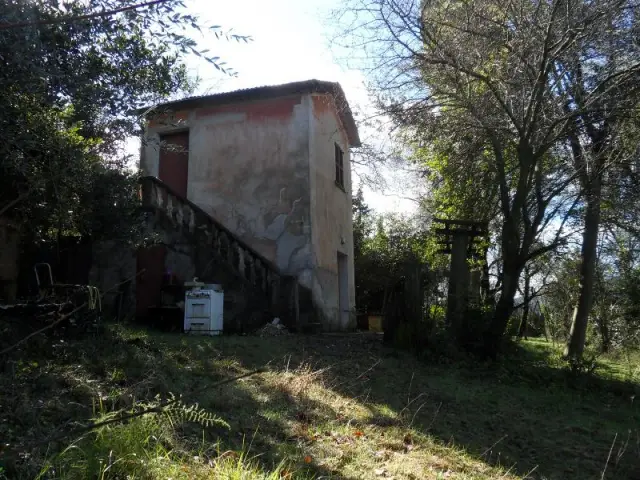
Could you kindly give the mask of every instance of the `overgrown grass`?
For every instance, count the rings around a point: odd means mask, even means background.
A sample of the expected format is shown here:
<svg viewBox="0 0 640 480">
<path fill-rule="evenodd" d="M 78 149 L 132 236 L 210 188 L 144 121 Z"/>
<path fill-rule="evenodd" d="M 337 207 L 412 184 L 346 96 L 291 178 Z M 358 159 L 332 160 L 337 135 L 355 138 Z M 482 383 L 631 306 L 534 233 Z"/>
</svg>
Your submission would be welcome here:
<svg viewBox="0 0 640 480">
<path fill-rule="evenodd" d="M 9 444 L 0 454 L 10 478 L 107 478 L 163 479 L 168 478 L 271 479 L 281 478 L 508 479 L 522 478 L 543 479 L 640 478 L 640 410 L 634 396 L 639 391 L 632 358 L 628 365 L 617 359 L 603 359 L 594 376 L 577 377 L 566 370 L 553 346 L 537 340 L 522 342 L 501 362 L 479 364 L 470 359 L 452 364 L 421 361 L 412 356 L 383 347 L 377 334 L 337 335 L 202 338 L 112 326 L 100 337 L 50 345 L 47 341 L 10 359 L 0 377 L 0 436 Z M 185 404 L 194 403 L 225 421 L 207 425 L 156 413 L 49 444 L 34 445 L 51 435 L 76 428 L 74 422 L 108 418 L 120 410 L 132 411 L 157 402 L 156 395 L 165 397 L 171 393 L 182 394 Z M 203 393 L 202 386 L 266 365 L 268 371 Z"/>
<path fill-rule="evenodd" d="M 594 375 L 582 376 L 591 387 L 595 384 L 614 389 L 619 388 L 630 391 L 634 390 L 633 385 L 640 385 L 640 345 L 637 351 L 623 350 L 608 354 L 595 353 L 590 351 L 584 356 L 591 360 Z M 556 374 L 561 373 L 566 374 L 567 365 L 562 353 L 565 345 L 549 342 L 542 338 L 532 338 L 520 342 L 515 352 L 516 357 L 519 361 L 514 365 L 526 372 L 534 370 L 547 370 Z M 506 361 L 512 361 L 514 356 L 510 356 Z"/>
<path fill-rule="evenodd" d="M 204 479 L 217 478 L 227 480 L 257 479 L 262 480 L 277 480 L 286 476 L 288 471 L 285 462 L 266 472 L 255 458 L 251 458 L 246 451 L 221 451 L 219 444 L 212 444 L 202 441 L 185 442 L 177 437 L 179 429 L 166 416 L 149 414 L 134 419 L 126 423 L 104 427 L 75 441 L 61 452 L 47 460 L 38 477 L 71 480 L 119 478 L 134 479 Z"/>
</svg>

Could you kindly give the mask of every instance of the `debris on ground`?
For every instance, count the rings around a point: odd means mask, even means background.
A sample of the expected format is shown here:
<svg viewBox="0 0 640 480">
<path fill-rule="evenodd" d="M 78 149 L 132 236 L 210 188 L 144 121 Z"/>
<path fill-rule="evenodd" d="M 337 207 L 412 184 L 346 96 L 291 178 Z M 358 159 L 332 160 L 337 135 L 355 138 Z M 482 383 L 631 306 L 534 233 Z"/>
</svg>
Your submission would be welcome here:
<svg viewBox="0 0 640 480">
<path fill-rule="evenodd" d="M 281 323 L 279 318 L 275 317 L 273 321 L 266 324 L 256 331 L 257 335 L 261 337 L 273 336 L 288 335 L 289 333 L 285 326 Z"/>
</svg>

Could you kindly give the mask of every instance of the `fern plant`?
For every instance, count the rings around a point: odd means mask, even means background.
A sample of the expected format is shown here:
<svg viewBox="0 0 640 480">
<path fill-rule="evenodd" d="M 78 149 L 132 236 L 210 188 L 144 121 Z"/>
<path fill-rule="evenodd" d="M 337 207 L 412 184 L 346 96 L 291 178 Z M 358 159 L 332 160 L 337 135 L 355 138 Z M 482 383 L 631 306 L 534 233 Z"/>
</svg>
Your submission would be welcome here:
<svg viewBox="0 0 640 480">
<path fill-rule="evenodd" d="M 166 478 L 166 475 L 173 478 L 191 478 L 185 469 L 186 458 L 181 453 L 184 439 L 177 434 L 177 428 L 188 421 L 206 428 L 217 426 L 230 428 L 229 424 L 219 417 L 196 404 L 187 404 L 178 396 L 170 393 L 166 399 L 158 395 L 150 402 L 135 402 L 129 410 L 109 411 L 100 398 L 94 405 L 94 412 L 96 428 L 71 444 L 60 453 L 46 462 L 38 478 L 43 479 L 61 479 L 70 480 L 92 478 L 102 479 L 115 478 Z"/>
<path fill-rule="evenodd" d="M 168 405 L 162 408 L 162 412 L 171 423 L 173 425 L 183 422 L 197 423 L 205 427 L 221 426 L 230 429 L 230 425 L 220 417 L 200 407 L 198 403 L 191 404 L 187 404 L 170 392 L 168 401 L 163 403 Z"/>
</svg>

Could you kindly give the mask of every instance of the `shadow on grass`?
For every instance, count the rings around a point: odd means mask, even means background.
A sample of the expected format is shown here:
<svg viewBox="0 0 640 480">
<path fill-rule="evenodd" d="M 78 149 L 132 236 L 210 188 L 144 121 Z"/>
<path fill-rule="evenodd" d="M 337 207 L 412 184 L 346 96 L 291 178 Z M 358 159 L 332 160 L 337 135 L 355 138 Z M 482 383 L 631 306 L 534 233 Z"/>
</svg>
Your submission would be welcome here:
<svg viewBox="0 0 640 480">
<path fill-rule="evenodd" d="M 607 378 L 577 380 L 555 366 L 548 348 L 538 345 L 517 348 L 503 361 L 490 364 L 439 365 L 421 362 L 410 355 L 383 347 L 379 336 L 366 334 L 297 336 L 197 338 L 139 330 L 108 328 L 101 335 L 76 342 L 38 341 L 6 360 L 0 380 L 0 396 L 3 400 L 0 436 L 12 446 L 0 453 L 6 471 L 31 479 L 35 466 L 24 453 L 29 451 L 32 459 L 41 458 L 28 444 L 91 418 L 91 406 L 100 395 L 111 410 L 130 406 L 133 400 L 152 400 L 156 395 L 183 394 L 186 403 L 196 402 L 229 422 L 230 430 L 187 425 L 182 434 L 223 450 L 249 450 L 249 455 L 269 470 L 286 458 L 297 475 L 352 479 L 341 470 L 320 465 L 306 454 L 315 434 L 311 426 L 341 417 L 329 404 L 306 395 L 304 383 L 296 386 L 286 372 L 301 365 L 311 365 L 309 375 L 323 368 L 327 390 L 359 404 L 371 413 L 360 427 L 404 429 L 431 438 L 445 449 L 450 447 L 489 464 L 505 466 L 514 475 L 543 479 L 600 479 L 606 466 L 605 478 L 640 479 L 640 409 L 633 396 L 639 386 Z M 266 365 L 278 375 L 266 381 L 261 375 L 190 396 L 206 384 Z M 69 440 L 42 447 L 39 453 L 60 451 Z"/>
<path fill-rule="evenodd" d="M 303 478 L 345 478 L 305 457 L 305 432 L 292 432 L 290 421 L 311 420 L 314 415 L 335 415 L 327 407 L 304 396 L 291 396 L 286 389 L 273 388 L 258 375 L 250 378 L 250 384 L 243 380 L 202 391 L 204 386 L 241 374 L 257 362 L 238 360 L 222 351 L 227 339 L 212 339 L 113 327 L 94 337 L 85 336 L 73 340 L 42 336 L 6 358 L 0 376 L 0 437 L 3 443 L 0 453 L 0 478 L 34 478 L 40 470 L 44 458 L 52 456 L 66 448 L 77 436 L 71 435 L 57 440 L 65 431 L 71 433 L 91 419 L 99 402 L 107 412 L 130 408 L 134 404 L 152 402 L 159 396 L 166 399 L 171 394 L 182 395 L 185 404 L 197 403 L 203 408 L 217 415 L 230 425 L 229 429 L 219 426 L 206 427 L 188 422 L 180 426 L 180 438 L 186 442 L 175 446 L 179 451 L 207 451 L 213 458 L 221 452 L 230 451 L 244 452 L 247 458 L 270 472 L 285 460 L 288 470 Z M 232 342 L 239 341 L 249 347 L 251 337 L 236 337 Z"/>
<path fill-rule="evenodd" d="M 560 356 L 561 346 L 552 344 L 542 339 L 532 339 L 511 344 L 506 356 L 502 361 L 492 366 L 494 371 L 501 369 L 507 373 L 511 379 L 529 383 L 536 386 L 542 385 L 551 386 L 607 396 L 613 395 L 629 399 L 640 393 L 640 384 L 632 380 L 630 375 L 622 373 L 622 365 L 596 359 L 593 373 L 579 373 L 571 372 L 566 363 Z M 640 362 L 634 366 L 640 370 Z"/>
<path fill-rule="evenodd" d="M 441 444 L 454 446 L 487 463 L 500 465 L 517 475 L 543 479 L 584 479 L 603 478 L 640 479 L 640 408 L 634 398 L 640 386 L 611 378 L 575 376 L 553 364 L 552 356 L 547 348 L 518 348 L 502 361 L 490 364 L 437 365 L 420 362 L 409 355 L 384 348 L 376 335 L 319 336 L 280 339 L 220 339 L 219 349 L 239 359 L 249 368 L 261 365 L 275 357 L 289 355 L 292 362 L 310 361 L 318 368 L 329 368 L 333 378 L 331 389 L 347 397 L 366 400 L 367 405 L 383 405 L 396 414 L 402 412 L 410 419 L 413 429 L 438 439 Z M 383 415 L 372 407 L 372 424 L 392 425 L 398 420 Z M 269 349 L 260 348 L 260 342 L 273 342 Z"/>
</svg>

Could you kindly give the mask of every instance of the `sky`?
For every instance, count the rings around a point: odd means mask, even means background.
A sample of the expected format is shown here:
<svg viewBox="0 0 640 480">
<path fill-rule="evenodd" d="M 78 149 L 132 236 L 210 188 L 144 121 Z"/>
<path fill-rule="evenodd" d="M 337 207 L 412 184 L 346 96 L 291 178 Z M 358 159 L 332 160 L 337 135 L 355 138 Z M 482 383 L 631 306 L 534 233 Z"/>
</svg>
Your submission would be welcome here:
<svg viewBox="0 0 640 480">
<path fill-rule="evenodd" d="M 190 73 L 201 78 L 196 94 L 207 94 L 265 85 L 270 85 L 312 79 L 331 81 L 340 83 L 353 110 L 359 109 L 366 112 L 371 110 L 366 89 L 364 85 L 365 77 L 360 71 L 343 68 L 338 51 L 331 43 L 330 38 L 335 28 L 330 18 L 332 10 L 340 5 L 340 0 L 229 0 L 225 1 L 205 0 L 186 0 L 187 12 L 198 17 L 201 24 L 208 26 L 217 25 L 236 34 L 252 36 L 251 43 L 217 40 L 213 34 L 198 38 L 200 47 L 210 49 L 209 54 L 218 56 L 237 72 L 237 76 L 232 77 L 219 73 L 211 64 L 193 57 L 188 62 Z M 402 198 L 411 195 L 406 190 L 406 178 L 387 170 L 382 173 L 391 186 L 383 192 L 364 187 L 365 201 L 378 212 L 412 212 L 415 208 L 415 202 Z M 353 176 L 355 190 L 358 184 L 358 168 Z"/>
</svg>

